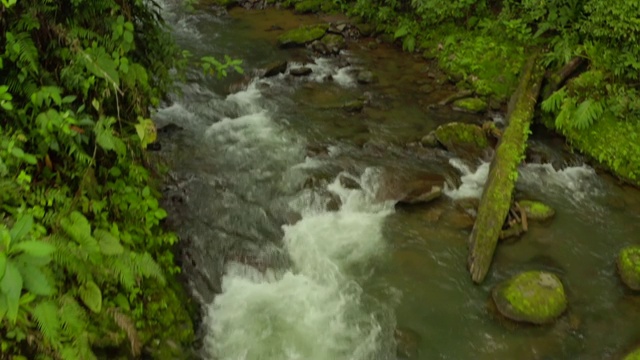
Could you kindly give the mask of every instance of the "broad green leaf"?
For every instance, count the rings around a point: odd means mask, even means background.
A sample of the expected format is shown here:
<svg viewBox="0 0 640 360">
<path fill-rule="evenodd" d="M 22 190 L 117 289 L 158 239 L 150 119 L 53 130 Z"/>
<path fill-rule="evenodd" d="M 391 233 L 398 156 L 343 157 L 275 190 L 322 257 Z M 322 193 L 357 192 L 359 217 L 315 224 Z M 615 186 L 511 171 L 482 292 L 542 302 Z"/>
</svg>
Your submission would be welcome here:
<svg viewBox="0 0 640 360">
<path fill-rule="evenodd" d="M 136 131 L 139 137 L 142 144 L 143 148 L 146 148 L 148 144 L 152 143 L 156 140 L 157 134 L 156 130 L 155 125 L 152 120 L 148 119 L 139 118 L 139 123 L 135 125 Z"/>
<path fill-rule="evenodd" d="M 24 266 L 22 270 L 22 274 L 24 282 L 24 288 L 34 294 L 38 295 L 47 296 L 53 294 L 53 288 L 50 280 L 39 268 L 35 267 L 28 267 Z"/>
<path fill-rule="evenodd" d="M 10 232 L 11 238 L 13 242 L 19 241 L 31 231 L 34 222 L 32 217 L 29 213 L 28 215 L 23 215 L 14 225 Z"/>
<path fill-rule="evenodd" d="M 6 296 L 7 308 L 7 317 L 12 324 L 15 324 L 18 315 L 20 295 L 22 290 L 23 280 L 18 269 L 10 259 L 6 264 L 5 276 L 0 281 L 0 291 Z"/>
<path fill-rule="evenodd" d="M 0 252 L 0 280 L 2 279 L 5 273 L 6 266 L 7 260 L 6 253 L 4 252 Z"/>
<path fill-rule="evenodd" d="M 101 291 L 97 285 L 93 281 L 89 281 L 79 287 L 79 294 L 81 299 L 86 306 L 92 311 L 98 313 L 101 311 L 102 303 L 102 296 Z"/>
<path fill-rule="evenodd" d="M 101 252 L 106 255 L 117 255 L 123 253 L 124 249 L 120 243 L 119 239 L 106 230 L 96 229 L 94 232 L 94 237 L 98 240 Z"/>
<path fill-rule="evenodd" d="M 34 257 L 42 257 L 47 258 L 55 251 L 55 247 L 51 244 L 45 242 L 39 241 L 32 240 L 28 241 L 23 241 L 12 246 L 11 251 L 12 253 L 16 253 L 21 251 L 25 253 Z"/>
</svg>

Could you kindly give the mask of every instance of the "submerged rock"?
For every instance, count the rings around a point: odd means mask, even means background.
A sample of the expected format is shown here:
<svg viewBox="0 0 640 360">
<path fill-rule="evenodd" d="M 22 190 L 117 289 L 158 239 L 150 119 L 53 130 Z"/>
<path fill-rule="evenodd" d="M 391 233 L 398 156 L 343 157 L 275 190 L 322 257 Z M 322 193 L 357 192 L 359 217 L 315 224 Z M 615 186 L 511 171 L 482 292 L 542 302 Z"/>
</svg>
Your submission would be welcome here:
<svg viewBox="0 0 640 360">
<path fill-rule="evenodd" d="M 563 313 L 567 307 L 566 297 L 562 283 L 558 277 L 551 273 L 540 271 L 529 271 L 520 274 L 496 286 L 492 291 L 492 298 L 499 312 L 511 320 L 536 324 L 546 324 L 551 323 Z"/>
<path fill-rule="evenodd" d="M 543 203 L 537 201 L 527 200 L 522 200 L 518 202 L 520 206 L 525 212 L 528 220 L 534 220 L 543 221 L 552 218 L 555 214 L 555 210 L 547 205 Z"/>
<path fill-rule="evenodd" d="M 314 41 L 318 40 L 324 36 L 329 26 L 328 24 L 318 24 L 320 25 L 306 26 L 288 31 L 279 36 L 277 40 L 279 46 L 284 48 L 295 47 L 301 47 Z"/>
<path fill-rule="evenodd" d="M 634 245 L 636 246 L 628 246 L 620 251 L 617 261 L 617 267 L 619 275 L 626 286 L 635 291 L 640 291 L 640 246 Z"/>
<path fill-rule="evenodd" d="M 463 99 L 456 100 L 453 104 L 454 109 L 474 113 L 481 113 L 486 111 L 489 105 L 483 100 L 479 98 L 465 98 Z"/>
<path fill-rule="evenodd" d="M 480 126 L 470 124 L 453 122 L 440 126 L 435 131 L 435 135 L 439 143 L 443 145 L 447 150 L 456 154 L 462 157 L 470 156 L 475 158 L 480 157 L 484 150 L 489 147 L 489 143 L 486 134 Z"/>
<path fill-rule="evenodd" d="M 421 341 L 420 335 L 415 331 L 411 329 L 407 328 L 397 327 L 394 333 L 394 337 L 397 345 L 396 350 L 396 354 L 399 359 L 418 359 L 419 350 L 419 346 Z"/>
<path fill-rule="evenodd" d="M 358 83 L 363 84 L 368 84 L 373 83 L 377 81 L 377 77 L 373 72 L 366 70 L 362 71 L 358 73 L 356 78 Z"/>
</svg>

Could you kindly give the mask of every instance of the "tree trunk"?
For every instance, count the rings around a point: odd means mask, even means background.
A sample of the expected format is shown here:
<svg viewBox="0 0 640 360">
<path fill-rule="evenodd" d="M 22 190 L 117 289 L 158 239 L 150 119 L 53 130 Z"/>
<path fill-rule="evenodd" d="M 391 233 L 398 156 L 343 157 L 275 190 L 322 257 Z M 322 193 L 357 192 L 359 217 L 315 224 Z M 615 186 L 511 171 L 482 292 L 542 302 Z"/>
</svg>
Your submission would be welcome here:
<svg viewBox="0 0 640 360">
<path fill-rule="evenodd" d="M 497 147 L 496 153 L 491 165 L 489 174 L 480 203 L 476 220 L 469 241 L 469 252 L 468 265 L 473 281 L 479 283 L 483 281 L 490 267 L 492 259 L 501 230 L 512 202 L 512 194 L 518 175 L 517 168 L 523 158 L 530 126 L 544 73 L 542 68 L 537 62 L 537 56 L 533 56 L 528 61 L 521 76 L 518 88 L 514 94 L 512 100 L 514 107 L 508 118 L 508 125 Z"/>
</svg>

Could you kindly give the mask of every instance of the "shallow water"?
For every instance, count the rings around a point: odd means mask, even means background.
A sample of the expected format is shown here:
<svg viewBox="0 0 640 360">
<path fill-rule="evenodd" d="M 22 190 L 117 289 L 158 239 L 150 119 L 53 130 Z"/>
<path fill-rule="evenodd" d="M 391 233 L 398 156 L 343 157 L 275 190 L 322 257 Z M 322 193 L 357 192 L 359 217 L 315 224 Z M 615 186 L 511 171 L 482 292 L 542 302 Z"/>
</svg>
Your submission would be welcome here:
<svg viewBox="0 0 640 360">
<path fill-rule="evenodd" d="M 154 116 L 159 125 L 174 123 L 185 129 L 161 138 L 162 154 L 168 161 L 175 179 L 166 192 L 173 223 L 187 245 L 184 266 L 194 294 L 203 304 L 203 359 L 396 359 L 395 328 L 416 333 L 413 359 L 614 359 L 640 338 L 638 297 L 627 294 L 615 275 L 614 260 L 620 247 L 638 242 L 640 199 L 638 192 L 615 183 L 574 158 L 568 167 L 558 171 L 548 164 L 527 164 L 521 168 L 517 196 L 545 201 L 558 211 L 552 223 L 530 224 L 530 230 L 520 240 L 499 245 L 488 279 L 481 286 L 473 286 L 465 266 L 470 219 L 455 206 L 453 199 L 480 195 L 488 166 L 480 162 L 466 165 L 447 152 L 423 149 L 414 143 L 439 124 L 449 121 L 481 122 L 488 119 L 430 106 L 448 94 L 442 93 L 422 94 L 417 88 L 434 80 L 423 61 L 381 44 L 374 50 L 367 50 L 367 40 L 350 44 L 349 50 L 338 59 L 312 57 L 303 50 L 278 50 L 274 41 L 280 30 L 269 31 L 275 25 L 286 29 L 324 20 L 276 10 L 258 11 L 233 10 L 228 17 L 203 11 L 189 15 L 167 3 L 165 11 L 180 45 L 198 55 L 227 55 L 243 59 L 248 78 L 234 74 L 223 80 L 204 79 L 195 67 L 181 88 L 183 96 L 175 96 Z M 493 316 L 487 303 L 493 285 L 519 271 L 542 268 L 559 274 L 566 288 L 571 308 L 554 326 L 534 327 L 506 324 Z M 389 178 L 427 173 L 443 175 L 449 182 L 444 197 L 426 206 L 396 207 L 382 195 L 390 186 Z M 255 70 L 281 59 L 293 60 L 290 67 L 313 60 L 314 76 L 294 79 L 286 74 L 261 80 Z M 380 80 L 376 85 L 358 85 L 353 78 L 360 68 L 375 70 Z M 346 113 L 340 105 L 363 96 L 372 100 L 362 113 Z M 562 150 L 545 134 L 533 136 L 534 143 Z"/>
</svg>

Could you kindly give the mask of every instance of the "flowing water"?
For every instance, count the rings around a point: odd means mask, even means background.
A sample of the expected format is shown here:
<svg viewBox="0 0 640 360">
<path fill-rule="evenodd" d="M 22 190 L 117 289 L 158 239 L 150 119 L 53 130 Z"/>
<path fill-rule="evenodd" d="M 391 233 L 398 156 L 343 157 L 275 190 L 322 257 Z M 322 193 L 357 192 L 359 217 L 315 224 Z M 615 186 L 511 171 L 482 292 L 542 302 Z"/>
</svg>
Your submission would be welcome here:
<svg viewBox="0 0 640 360">
<path fill-rule="evenodd" d="M 274 359 L 418 359 L 614 359 L 640 339 L 640 299 L 626 292 L 616 277 L 614 263 L 617 252 L 623 246 L 638 242 L 640 194 L 596 173 L 577 158 L 563 154 L 556 141 L 543 134 L 532 140 L 538 147 L 551 148 L 551 156 L 570 161 L 558 170 L 550 164 L 531 164 L 521 167 L 517 196 L 545 201 L 558 211 L 552 223 L 534 224 L 520 240 L 499 245 L 488 280 L 480 286 L 473 285 L 466 269 L 467 243 L 470 227 L 470 217 L 456 206 L 456 199 L 480 196 L 488 170 L 488 162 L 467 163 L 449 153 L 416 147 L 415 141 L 446 121 L 480 122 L 487 119 L 428 106 L 438 94 L 421 94 L 419 87 L 434 80 L 424 62 L 383 45 L 367 50 L 366 41 L 350 44 L 350 50 L 335 58 L 310 57 L 306 50 L 278 50 L 273 25 L 286 29 L 324 20 L 294 15 L 286 11 L 233 11 L 229 16 L 207 11 L 187 13 L 168 1 L 163 10 L 180 45 L 195 54 L 243 58 L 246 76 L 232 74 L 224 80 L 207 79 L 194 67 L 179 90 L 155 116 L 158 125 L 175 124 L 183 130 L 161 133 L 162 155 L 169 163 L 174 180 L 166 189 L 167 205 L 173 213 L 170 220 L 184 241 L 183 267 L 194 294 L 203 305 L 201 356 L 206 359 Z M 567 313 L 552 327 L 515 326 L 492 315 L 488 302 L 490 287 L 512 275 L 528 269 L 545 269 L 561 276 L 571 304 Z M 398 207 L 388 194 L 399 180 L 426 174 L 440 174 L 448 181 L 443 198 L 424 206 Z M 265 79 L 256 72 L 272 61 L 290 59 L 289 69 L 311 61 L 312 76 L 297 78 L 284 74 Z M 361 69 L 374 69 L 380 78 L 376 85 L 359 85 L 354 74 Z M 363 96 L 371 102 L 362 113 L 345 112 L 340 105 Z"/>
</svg>

